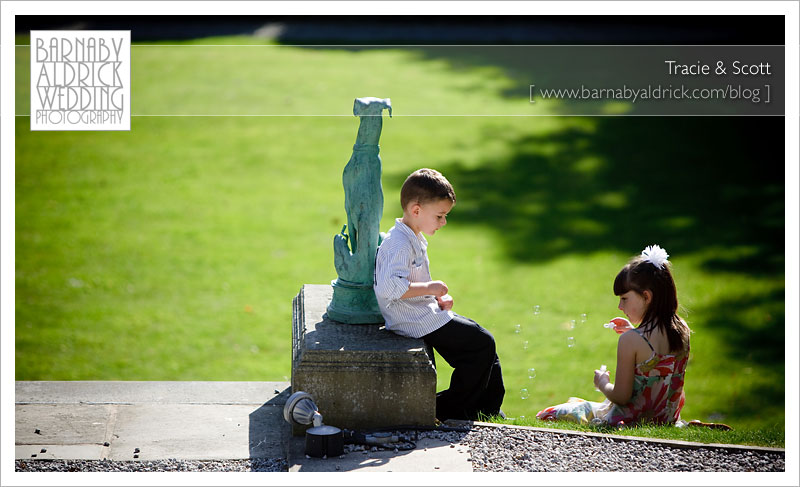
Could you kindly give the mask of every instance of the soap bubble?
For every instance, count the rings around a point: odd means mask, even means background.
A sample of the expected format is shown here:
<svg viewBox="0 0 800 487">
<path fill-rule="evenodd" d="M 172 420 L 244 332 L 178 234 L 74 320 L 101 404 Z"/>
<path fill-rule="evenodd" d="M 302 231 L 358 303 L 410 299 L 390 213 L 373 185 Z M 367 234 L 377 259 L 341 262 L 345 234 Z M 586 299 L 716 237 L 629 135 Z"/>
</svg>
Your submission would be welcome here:
<svg viewBox="0 0 800 487">
<path fill-rule="evenodd" d="M 523 350 L 528 350 L 529 343 L 530 342 L 526 340 L 524 341 L 523 342 Z"/>
<path fill-rule="evenodd" d="M 514 327 L 514 332 L 515 334 L 519 334 L 521 331 L 521 326 L 520 324 L 516 324 Z"/>
<path fill-rule="evenodd" d="M 576 328 L 576 320 L 572 319 L 570 322 L 569 328 L 573 330 Z"/>
<path fill-rule="evenodd" d="M 532 380 L 533 378 L 534 380 L 536 376 L 536 372 L 535 368 L 529 368 L 528 371 L 528 378 Z"/>
<path fill-rule="evenodd" d="M 576 342 L 574 337 L 571 336 L 567 338 L 567 345 L 569 348 L 573 348 L 574 347 Z"/>
<path fill-rule="evenodd" d="M 529 398 L 529 392 L 527 388 L 523 388 L 522 390 L 521 388 L 520 395 L 521 399 L 525 400 Z"/>
<path fill-rule="evenodd" d="M 540 305 L 535 305 L 533 309 L 533 311 L 535 316 L 540 314 L 541 310 Z"/>
<path fill-rule="evenodd" d="M 580 316 L 580 323 L 586 323 L 588 319 L 588 317 L 587 313 L 582 313 Z"/>
</svg>

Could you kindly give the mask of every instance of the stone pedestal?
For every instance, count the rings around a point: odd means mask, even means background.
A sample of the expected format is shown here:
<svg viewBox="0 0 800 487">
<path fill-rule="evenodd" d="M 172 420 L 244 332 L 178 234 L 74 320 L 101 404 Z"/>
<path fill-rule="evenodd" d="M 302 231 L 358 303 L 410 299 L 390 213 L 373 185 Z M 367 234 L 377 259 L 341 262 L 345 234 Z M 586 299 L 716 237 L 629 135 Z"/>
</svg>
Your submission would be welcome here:
<svg viewBox="0 0 800 487">
<path fill-rule="evenodd" d="M 326 424 L 347 429 L 369 429 L 404 425 L 433 426 L 435 417 L 436 372 L 428 356 L 423 340 L 402 337 L 386 330 L 382 324 L 347 325 L 332 320 L 325 314 L 333 293 L 331 285 L 313 285 L 305 284 L 293 301 L 292 391 L 305 391 L 312 395 Z M 302 434 L 305 428 L 295 428 L 294 434 Z"/>
</svg>

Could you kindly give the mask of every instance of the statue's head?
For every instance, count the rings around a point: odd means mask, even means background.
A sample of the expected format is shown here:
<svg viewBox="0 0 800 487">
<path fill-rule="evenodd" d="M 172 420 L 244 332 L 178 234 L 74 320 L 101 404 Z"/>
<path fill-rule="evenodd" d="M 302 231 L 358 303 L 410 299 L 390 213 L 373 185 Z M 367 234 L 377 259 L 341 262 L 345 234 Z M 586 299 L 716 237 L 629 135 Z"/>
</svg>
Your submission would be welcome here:
<svg viewBox="0 0 800 487">
<path fill-rule="evenodd" d="M 355 116 L 380 116 L 383 109 L 388 109 L 390 118 L 392 115 L 391 99 L 387 98 L 383 99 L 374 97 L 363 97 L 355 99 L 354 104 L 353 112 Z"/>
</svg>

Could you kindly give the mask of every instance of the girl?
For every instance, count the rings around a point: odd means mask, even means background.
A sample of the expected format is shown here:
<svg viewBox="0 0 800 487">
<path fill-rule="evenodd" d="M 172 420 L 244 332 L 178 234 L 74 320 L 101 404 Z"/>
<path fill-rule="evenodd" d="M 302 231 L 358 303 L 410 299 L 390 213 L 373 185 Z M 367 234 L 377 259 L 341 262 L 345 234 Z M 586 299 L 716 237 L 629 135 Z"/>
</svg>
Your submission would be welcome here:
<svg viewBox="0 0 800 487">
<path fill-rule="evenodd" d="M 615 382 L 611 384 L 608 371 L 594 370 L 594 384 L 607 398 L 602 404 L 572 397 L 567 403 L 543 409 L 536 417 L 544 420 L 567 419 L 579 422 L 605 423 L 615 426 L 644 422 L 660 424 L 675 424 L 679 419 L 684 402 L 684 375 L 690 351 L 689 336 L 690 330 L 684 321 L 677 316 L 677 293 L 666 251 L 655 244 L 646 248 L 641 255 L 633 258 L 617 275 L 613 287 L 615 295 L 620 297 L 619 307 L 631 322 L 640 325 L 621 334 L 618 344 Z"/>
</svg>

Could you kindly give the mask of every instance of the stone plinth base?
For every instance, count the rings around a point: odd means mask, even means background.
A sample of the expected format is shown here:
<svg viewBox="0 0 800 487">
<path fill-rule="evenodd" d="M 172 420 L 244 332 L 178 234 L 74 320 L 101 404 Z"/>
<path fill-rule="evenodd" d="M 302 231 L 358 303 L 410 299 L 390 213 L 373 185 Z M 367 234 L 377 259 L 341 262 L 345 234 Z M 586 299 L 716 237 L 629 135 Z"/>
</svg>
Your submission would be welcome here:
<svg viewBox="0 0 800 487">
<path fill-rule="evenodd" d="M 326 424 L 347 429 L 368 429 L 404 425 L 433 426 L 435 418 L 436 372 L 429 358 L 423 340 L 402 337 L 386 330 L 382 324 L 347 325 L 332 320 L 325 314 L 333 293 L 331 286 L 305 284 L 293 301 L 293 323 L 292 392 L 305 391 L 312 395 Z M 306 428 L 295 428 L 294 434 L 301 434 Z"/>
</svg>

